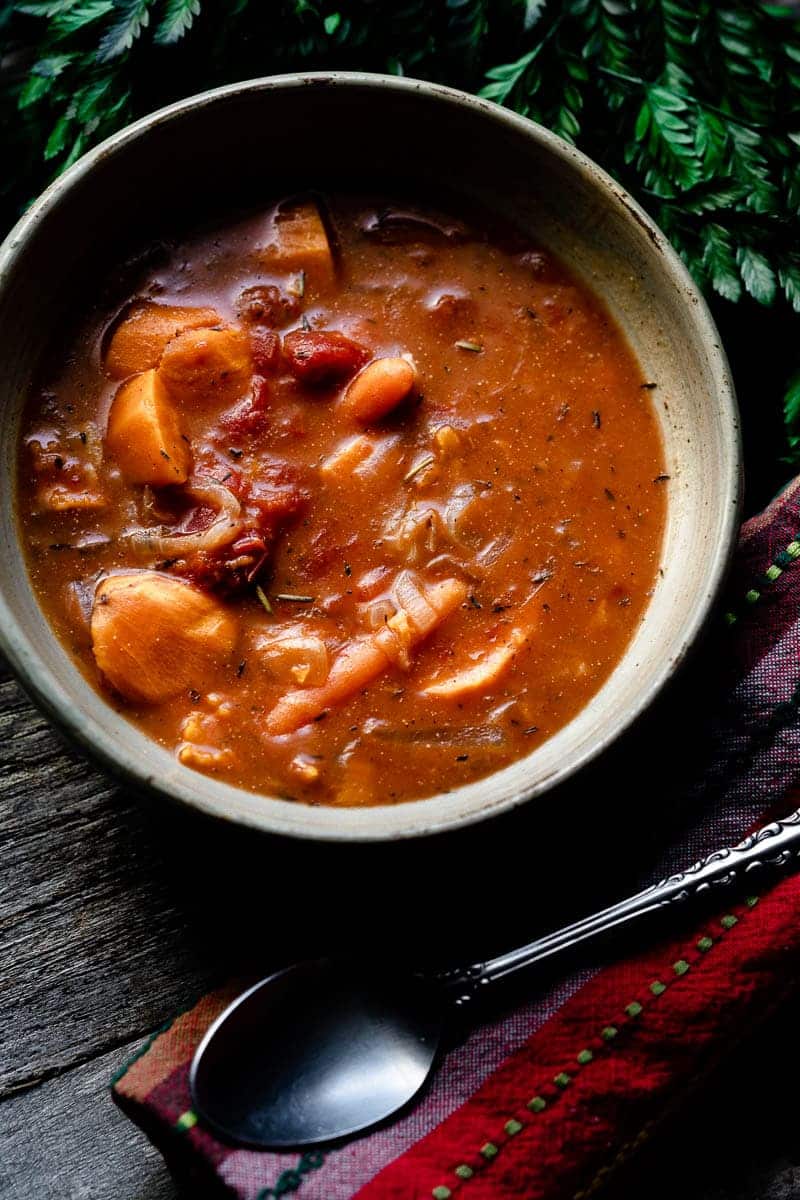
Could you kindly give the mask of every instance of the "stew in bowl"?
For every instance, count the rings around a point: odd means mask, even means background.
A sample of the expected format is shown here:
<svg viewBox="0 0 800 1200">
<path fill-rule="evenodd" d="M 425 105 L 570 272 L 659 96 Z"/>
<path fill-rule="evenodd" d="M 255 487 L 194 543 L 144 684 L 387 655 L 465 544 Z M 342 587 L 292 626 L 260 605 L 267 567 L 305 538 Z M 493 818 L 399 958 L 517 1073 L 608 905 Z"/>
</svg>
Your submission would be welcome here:
<svg viewBox="0 0 800 1200">
<path fill-rule="evenodd" d="M 308 803 L 356 806 L 416 799 L 471 782 L 529 753 L 588 703 L 619 661 L 646 607 L 659 563 L 669 483 L 652 392 L 625 338 L 600 301 L 550 252 L 496 219 L 382 197 L 330 194 L 283 197 L 240 220 L 153 251 L 121 304 L 96 306 L 57 355 L 30 400 L 21 437 L 19 510 L 31 575 L 41 606 L 85 674 L 121 712 L 188 766 L 250 789 Z"/>
</svg>

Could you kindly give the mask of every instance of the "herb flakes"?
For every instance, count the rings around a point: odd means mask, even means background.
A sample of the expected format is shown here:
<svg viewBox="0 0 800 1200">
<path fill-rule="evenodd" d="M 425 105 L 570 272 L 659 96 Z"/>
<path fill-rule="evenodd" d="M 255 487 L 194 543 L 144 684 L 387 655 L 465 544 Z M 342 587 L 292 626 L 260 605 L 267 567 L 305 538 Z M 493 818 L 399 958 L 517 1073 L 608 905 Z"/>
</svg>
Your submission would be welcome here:
<svg viewBox="0 0 800 1200">
<path fill-rule="evenodd" d="M 277 593 L 272 597 L 277 601 L 300 603 L 314 603 L 315 597 L 310 595 L 291 593 Z"/>
<path fill-rule="evenodd" d="M 435 460 L 433 455 L 429 454 L 416 463 L 411 468 L 403 478 L 403 483 L 410 483 L 414 478 L 434 464 Z"/>
<path fill-rule="evenodd" d="M 267 613 L 271 616 L 274 615 L 274 611 L 267 595 L 261 586 L 257 584 L 255 587 L 255 592 L 258 599 Z"/>
</svg>

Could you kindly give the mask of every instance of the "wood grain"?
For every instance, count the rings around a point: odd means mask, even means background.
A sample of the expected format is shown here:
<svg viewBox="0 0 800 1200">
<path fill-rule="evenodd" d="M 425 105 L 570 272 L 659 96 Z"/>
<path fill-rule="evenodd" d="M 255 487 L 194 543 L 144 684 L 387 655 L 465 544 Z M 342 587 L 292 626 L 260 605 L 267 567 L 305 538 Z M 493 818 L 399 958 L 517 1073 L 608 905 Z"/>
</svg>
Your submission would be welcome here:
<svg viewBox="0 0 800 1200">
<path fill-rule="evenodd" d="M 186 935 L 186 918 L 175 908 L 162 851 L 150 813 L 135 804 L 62 743 L 7 677 L 0 687 L 0 773 L 4 782 L 0 812 L 0 849 L 3 871 L 0 887 L 0 993 L 5 1017 L 0 1028 L 0 1095 L 40 1081 L 147 1032 L 208 983 L 197 950 Z"/>
<path fill-rule="evenodd" d="M 109 1080 L 121 1062 L 138 1048 L 136 1042 L 96 1059 L 41 1087 L 34 1087 L 3 1103 L 0 1109 L 0 1195 L 8 1200 L 173 1200 L 179 1193 L 158 1152 L 110 1100 Z"/>
</svg>

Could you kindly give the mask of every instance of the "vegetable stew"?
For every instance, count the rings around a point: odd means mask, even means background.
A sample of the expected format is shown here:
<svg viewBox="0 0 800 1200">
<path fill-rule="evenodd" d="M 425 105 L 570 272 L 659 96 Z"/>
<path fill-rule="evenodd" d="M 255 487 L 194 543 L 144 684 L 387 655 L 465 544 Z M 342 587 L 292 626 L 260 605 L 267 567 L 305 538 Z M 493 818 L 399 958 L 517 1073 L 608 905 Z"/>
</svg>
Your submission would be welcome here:
<svg viewBox="0 0 800 1200">
<path fill-rule="evenodd" d="M 314 804 L 361 805 L 399 802 L 453 789 L 528 755 L 586 705 L 618 663 L 647 606 L 658 568 L 668 489 L 652 388 L 606 309 L 554 256 L 493 219 L 356 196 L 287 197 L 256 215 L 157 249 L 140 263 L 121 305 L 98 301 L 30 398 L 20 447 L 19 512 L 33 586 L 56 633 L 109 701 L 186 765 L 246 788 Z"/>
</svg>

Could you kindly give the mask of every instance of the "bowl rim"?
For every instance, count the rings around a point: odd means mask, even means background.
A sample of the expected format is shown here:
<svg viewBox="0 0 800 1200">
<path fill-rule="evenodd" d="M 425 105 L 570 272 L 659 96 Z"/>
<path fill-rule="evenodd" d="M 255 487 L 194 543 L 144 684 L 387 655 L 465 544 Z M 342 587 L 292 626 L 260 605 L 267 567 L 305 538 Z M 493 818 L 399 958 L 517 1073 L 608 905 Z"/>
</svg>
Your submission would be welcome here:
<svg viewBox="0 0 800 1200">
<path fill-rule="evenodd" d="M 706 302 L 678 255 L 649 215 L 618 182 L 579 149 L 535 122 L 487 100 L 438 83 L 406 77 L 359 71 L 314 71 L 258 77 L 203 91 L 157 110 L 133 122 L 89 150 L 42 192 L 0 245 L 0 291 L 22 249 L 69 192 L 91 174 L 97 164 L 158 127 L 190 111 L 210 107 L 240 95 L 301 88 L 363 88 L 400 93 L 421 93 L 537 142 L 544 150 L 575 168 L 609 198 L 618 201 L 658 248 L 665 272 L 682 294 L 707 355 L 717 403 L 726 418 L 721 425 L 721 495 L 725 510 L 713 552 L 708 555 L 702 592 L 684 626 L 673 657 L 664 659 L 633 703 L 598 740 L 545 777 L 486 805 L 476 804 L 453 815 L 436 814 L 435 806 L 442 794 L 400 804 L 351 809 L 307 805 L 240 789 L 207 776 L 214 798 L 197 797 L 184 777 L 195 773 L 185 766 L 167 779 L 141 769 L 134 747 L 121 744 L 81 713 L 46 665 L 8 605 L 0 585 L 0 648 L 24 689 L 53 722 L 113 776 L 139 790 L 213 816 L 269 833 L 323 842 L 381 842 L 433 835 L 469 826 L 516 808 L 575 775 L 614 743 L 654 701 L 697 640 L 718 597 L 732 559 L 741 506 L 742 456 L 739 414 L 729 364 Z M 236 803 L 236 798 L 249 798 L 250 804 Z"/>
</svg>

